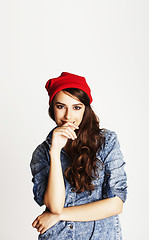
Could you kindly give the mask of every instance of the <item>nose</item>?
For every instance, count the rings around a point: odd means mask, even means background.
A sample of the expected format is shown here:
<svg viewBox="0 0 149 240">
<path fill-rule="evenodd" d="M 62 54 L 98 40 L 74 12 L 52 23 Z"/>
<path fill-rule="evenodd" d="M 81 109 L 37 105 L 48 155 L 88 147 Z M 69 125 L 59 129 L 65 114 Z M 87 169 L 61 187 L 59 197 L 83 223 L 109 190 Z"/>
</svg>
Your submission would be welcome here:
<svg viewBox="0 0 149 240">
<path fill-rule="evenodd" d="M 69 109 L 67 109 L 65 115 L 65 119 L 70 120 L 71 118 L 71 114 Z"/>
</svg>

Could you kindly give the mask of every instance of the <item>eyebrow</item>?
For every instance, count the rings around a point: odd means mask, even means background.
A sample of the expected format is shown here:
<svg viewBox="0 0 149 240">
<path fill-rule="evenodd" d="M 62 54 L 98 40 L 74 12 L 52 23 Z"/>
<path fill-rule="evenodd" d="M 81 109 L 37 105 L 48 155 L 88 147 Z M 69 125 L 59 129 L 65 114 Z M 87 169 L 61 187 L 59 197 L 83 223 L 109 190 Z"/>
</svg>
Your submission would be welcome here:
<svg viewBox="0 0 149 240">
<path fill-rule="evenodd" d="M 83 106 L 83 104 L 81 103 L 77 103 L 79 104 L 73 104 L 72 106 L 80 105 Z M 65 106 L 66 106 L 66 104 L 59 102 L 54 103 L 57 104 L 61 104 Z"/>
</svg>

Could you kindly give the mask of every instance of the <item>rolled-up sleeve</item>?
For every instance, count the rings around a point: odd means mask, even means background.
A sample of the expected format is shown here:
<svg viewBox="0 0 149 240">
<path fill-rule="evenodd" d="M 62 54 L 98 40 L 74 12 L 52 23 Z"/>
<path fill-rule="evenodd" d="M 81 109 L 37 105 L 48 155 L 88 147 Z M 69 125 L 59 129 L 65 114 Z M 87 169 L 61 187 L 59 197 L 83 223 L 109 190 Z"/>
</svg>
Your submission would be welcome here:
<svg viewBox="0 0 149 240">
<path fill-rule="evenodd" d="M 31 172 L 33 177 L 32 180 L 33 184 L 33 189 L 34 199 L 39 205 L 40 206 L 44 205 L 43 199 L 44 197 L 44 193 L 46 189 L 48 179 L 49 171 L 49 166 L 50 166 L 48 157 L 46 151 L 46 150 L 43 144 L 41 144 L 33 152 L 30 164 Z"/>
<path fill-rule="evenodd" d="M 104 153 L 104 163 L 105 175 L 103 187 L 103 198 L 109 198 L 117 196 L 124 202 L 126 201 L 127 195 L 127 177 L 126 173 L 124 169 L 125 164 L 126 164 L 123 159 L 124 158 L 122 153 L 120 149 L 120 144 L 118 140 L 117 135 L 114 131 L 110 131 L 110 134 L 108 134 L 106 141 Z"/>
</svg>

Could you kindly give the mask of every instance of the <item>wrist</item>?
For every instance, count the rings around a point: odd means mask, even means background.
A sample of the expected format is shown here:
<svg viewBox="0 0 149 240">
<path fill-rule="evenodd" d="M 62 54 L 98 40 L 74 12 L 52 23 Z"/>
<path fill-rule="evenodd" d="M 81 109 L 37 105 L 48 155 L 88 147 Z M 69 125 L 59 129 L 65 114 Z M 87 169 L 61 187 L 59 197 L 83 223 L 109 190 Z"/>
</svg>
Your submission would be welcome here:
<svg viewBox="0 0 149 240">
<path fill-rule="evenodd" d="M 69 217 L 68 219 L 68 214 L 71 207 L 63 207 L 61 214 L 59 214 L 59 220 L 62 221 L 68 221 Z"/>
<path fill-rule="evenodd" d="M 49 151 L 49 154 L 52 155 L 60 155 L 61 149 L 51 147 Z"/>
<path fill-rule="evenodd" d="M 62 220 L 61 214 L 56 214 L 59 221 L 63 221 Z"/>
<path fill-rule="evenodd" d="M 59 221 L 63 221 L 63 209 L 62 211 L 61 214 L 59 214 L 58 218 L 59 218 Z M 64 209 L 64 208 L 63 208 Z"/>
</svg>

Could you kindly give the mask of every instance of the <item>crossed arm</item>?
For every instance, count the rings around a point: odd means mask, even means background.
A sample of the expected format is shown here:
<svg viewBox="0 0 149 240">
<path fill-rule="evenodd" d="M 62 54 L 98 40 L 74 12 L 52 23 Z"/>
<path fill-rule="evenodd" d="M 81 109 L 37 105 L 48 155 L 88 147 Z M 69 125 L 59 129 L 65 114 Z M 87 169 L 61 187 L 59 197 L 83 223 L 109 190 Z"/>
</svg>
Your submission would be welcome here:
<svg viewBox="0 0 149 240">
<path fill-rule="evenodd" d="M 123 206 L 123 202 L 117 195 L 116 197 L 110 198 L 105 199 L 89 203 L 82 205 L 69 207 L 63 208 L 62 212 L 59 217 L 60 217 L 60 220 L 71 221 L 93 221 L 109 217 L 115 215 L 120 214 L 122 211 Z"/>
<path fill-rule="evenodd" d="M 63 208 L 61 214 L 51 213 L 50 211 L 46 211 L 44 212 L 35 219 L 32 225 L 34 227 L 38 229 L 36 230 L 42 234 L 46 231 L 46 230 L 50 228 L 55 224 L 60 221 L 93 221 L 102 219 L 119 214 L 122 212 L 123 205 L 123 201 L 117 196 L 116 197 L 110 198 L 105 199 L 89 203 L 82 205 L 69 207 Z"/>
</svg>

